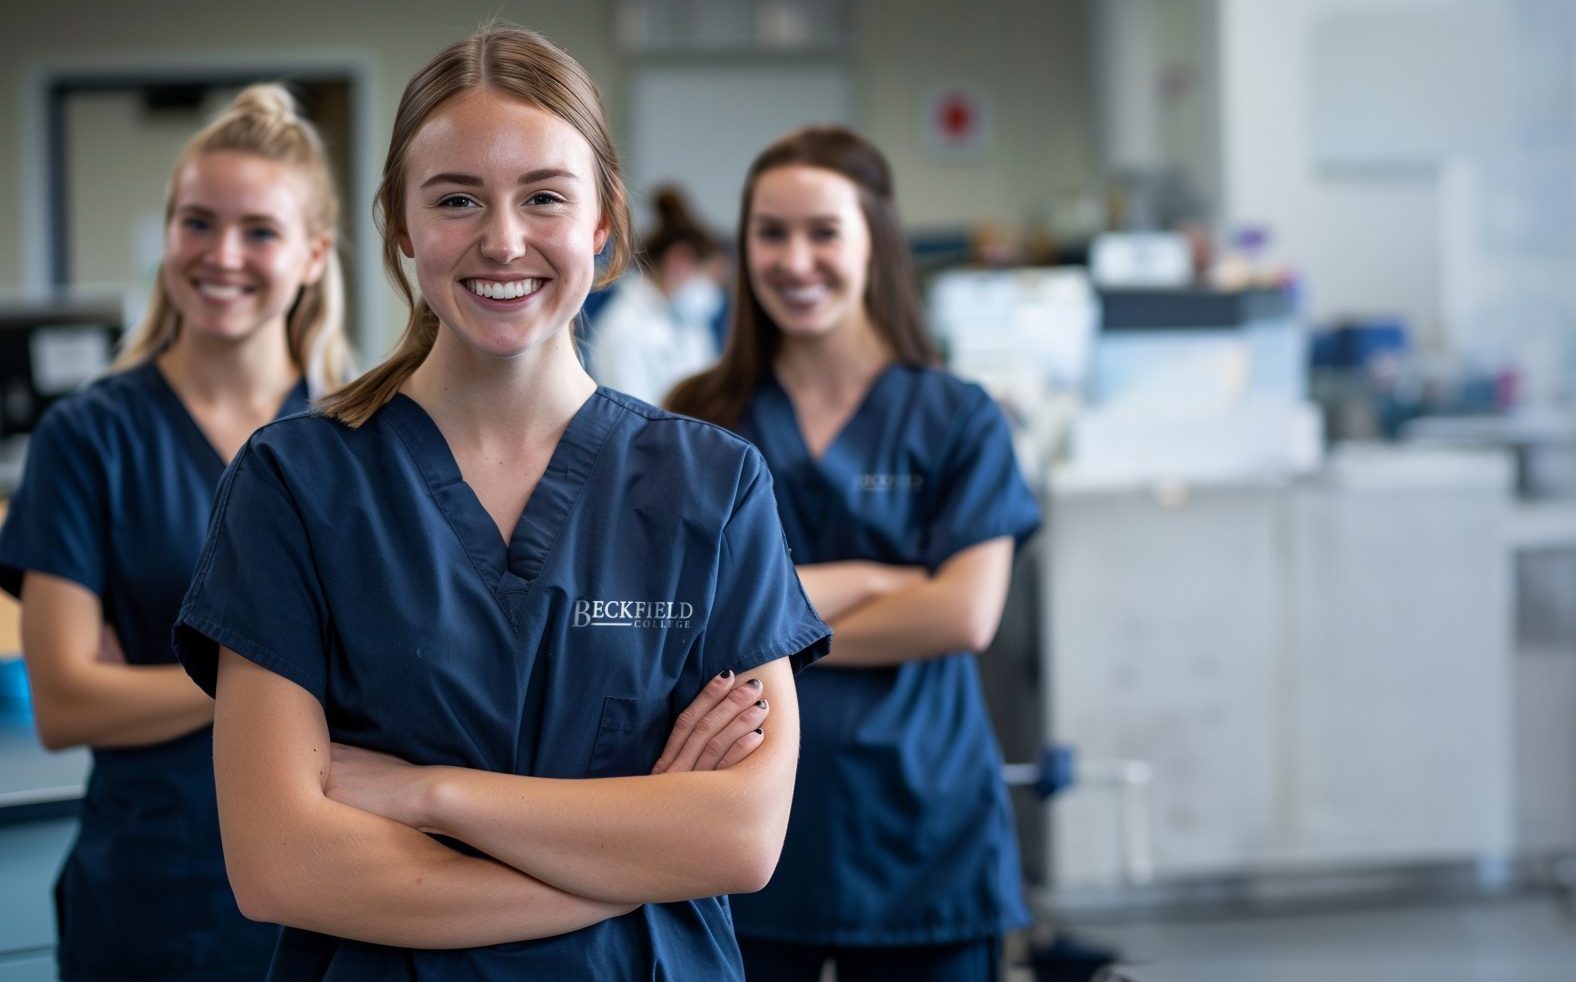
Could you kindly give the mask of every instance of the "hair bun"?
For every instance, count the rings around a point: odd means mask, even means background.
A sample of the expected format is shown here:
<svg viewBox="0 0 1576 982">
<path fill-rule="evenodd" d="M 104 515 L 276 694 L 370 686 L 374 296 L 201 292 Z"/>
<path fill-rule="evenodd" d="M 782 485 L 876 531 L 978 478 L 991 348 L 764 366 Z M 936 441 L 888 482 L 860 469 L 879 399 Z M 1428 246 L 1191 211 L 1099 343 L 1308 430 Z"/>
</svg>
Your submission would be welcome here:
<svg viewBox="0 0 1576 982">
<path fill-rule="evenodd" d="M 249 115 L 278 120 L 295 120 L 299 114 L 295 99 L 287 88 L 277 83 L 254 83 L 245 88 L 232 100 L 226 114 Z"/>
</svg>

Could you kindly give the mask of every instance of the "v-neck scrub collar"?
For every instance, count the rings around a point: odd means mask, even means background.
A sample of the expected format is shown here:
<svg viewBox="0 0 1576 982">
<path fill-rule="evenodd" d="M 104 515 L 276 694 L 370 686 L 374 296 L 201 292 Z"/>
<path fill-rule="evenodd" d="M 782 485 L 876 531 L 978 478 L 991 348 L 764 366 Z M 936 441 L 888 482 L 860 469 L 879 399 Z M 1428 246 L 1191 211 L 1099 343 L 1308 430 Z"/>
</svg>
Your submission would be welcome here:
<svg viewBox="0 0 1576 982">
<path fill-rule="evenodd" d="M 190 409 L 152 358 L 128 370 L 128 374 L 135 373 L 162 407 L 195 461 L 211 460 L 213 480 L 217 481 L 227 463 L 191 413 Z M 274 421 L 309 409 L 307 386 L 303 377 L 288 392 L 273 416 Z"/>
<path fill-rule="evenodd" d="M 498 594 L 527 592 L 547 559 L 616 422 L 625 410 L 599 388 L 576 411 L 560 438 L 505 547 L 494 522 L 464 479 L 449 445 L 431 416 L 414 400 L 398 392 L 382 412 L 407 445 L 431 493 L 471 557 Z"/>
</svg>

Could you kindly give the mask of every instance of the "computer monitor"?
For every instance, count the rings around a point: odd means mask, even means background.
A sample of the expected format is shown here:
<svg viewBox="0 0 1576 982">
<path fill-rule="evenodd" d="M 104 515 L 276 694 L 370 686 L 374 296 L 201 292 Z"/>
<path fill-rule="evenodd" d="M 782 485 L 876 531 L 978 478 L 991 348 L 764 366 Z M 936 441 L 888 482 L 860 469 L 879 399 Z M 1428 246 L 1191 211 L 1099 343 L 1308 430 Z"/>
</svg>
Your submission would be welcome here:
<svg viewBox="0 0 1576 982">
<path fill-rule="evenodd" d="M 0 303 L 0 441 L 29 434 L 50 404 L 103 373 L 110 365 L 123 330 L 123 317 L 119 301 L 66 301 L 38 303 Z"/>
</svg>

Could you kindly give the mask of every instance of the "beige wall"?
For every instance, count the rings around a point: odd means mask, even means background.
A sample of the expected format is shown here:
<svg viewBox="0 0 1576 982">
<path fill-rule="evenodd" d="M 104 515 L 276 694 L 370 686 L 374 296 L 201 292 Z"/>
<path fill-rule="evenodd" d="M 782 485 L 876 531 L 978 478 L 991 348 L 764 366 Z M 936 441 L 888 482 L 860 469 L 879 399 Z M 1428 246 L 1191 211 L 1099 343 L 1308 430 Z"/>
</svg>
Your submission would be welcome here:
<svg viewBox="0 0 1576 982">
<path fill-rule="evenodd" d="M 1089 62 L 1091 0 L 982 0 L 970 4 L 948 0 L 869 0 L 859 6 L 855 24 L 859 37 L 856 62 L 859 122 L 893 160 L 903 217 L 914 228 L 949 226 L 982 219 L 1019 225 L 1026 219 L 1049 219 L 1053 201 L 1094 190 L 1097 172 Z M 979 160 L 947 161 L 926 149 L 920 123 L 926 90 L 939 83 L 966 83 L 983 91 L 991 109 L 992 146 Z"/>
<path fill-rule="evenodd" d="M 67 164 L 71 194 L 72 279 L 82 284 L 123 283 L 128 280 L 151 281 L 162 247 L 162 227 L 165 190 L 173 161 L 193 132 L 215 114 L 234 94 L 228 90 L 213 95 L 200 109 L 166 118 L 148 119 L 135 92 L 86 93 L 71 99 L 66 112 Z"/>
<path fill-rule="evenodd" d="M 614 47 L 609 28 L 614 0 L 580 0 L 576 4 L 409 0 L 339 0 L 272 0 L 268 2 L 124 3 L 117 0 L 70 0 L 59 5 L 13 5 L 0 38 L 0 106 L 10 107 L 3 118 L 8 138 L 0 142 L 0 290 L 25 285 L 28 269 L 43 270 L 42 243 L 26 240 L 26 209 L 42 209 L 42 185 L 28 183 L 26 155 L 39 155 L 37 94 L 30 87 L 41 71 L 160 67 L 295 64 L 306 62 L 366 67 L 373 91 L 371 167 L 379 166 L 398 97 L 411 73 L 440 46 L 462 35 L 496 13 L 539 29 L 574 53 L 610 95 L 617 91 Z M 372 320 L 389 326 L 365 346 L 373 354 L 398 329 L 396 305 L 382 288 L 380 274 L 373 291 Z M 346 210 L 360 216 L 350 234 L 368 240 L 372 234 L 367 203 Z M 160 188 L 170 166 L 164 161 L 150 179 Z"/>
<path fill-rule="evenodd" d="M 885 148 L 893 160 L 904 217 L 916 228 L 955 226 L 983 219 L 1018 225 L 1027 217 L 1045 218 L 1057 196 L 1090 191 L 1095 173 L 1087 63 L 1089 0 L 855 0 L 855 44 L 848 58 L 856 94 L 856 121 Z M 126 3 L 115 0 L 68 0 L 60 5 L 15 5 L 0 36 L 0 106 L 7 106 L 0 150 L 0 290 L 17 287 L 47 269 L 41 243 L 27 240 L 28 212 L 39 222 L 44 206 L 37 171 L 39 108 L 31 84 L 43 70 L 317 62 L 364 66 L 374 91 L 368 166 L 375 172 L 401 89 L 411 73 L 436 49 L 495 13 L 542 31 L 569 49 L 599 82 L 619 133 L 630 132 L 618 119 L 626 65 L 611 32 L 617 0 L 581 0 L 575 4 L 408 0 L 272 0 L 268 2 Z M 925 149 L 920 121 L 923 93 L 939 82 L 965 82 L 985 92 L 992 112 L 992 142 L 980 159 L 959 162 L 939 158 Z M 397 330 L 398 311 L 378 279 L 371 315 L 389 328 L 368 347 L 372 353 Z M 169 163 L 159 162 L 146 178 L 127 176 L 133 187 L 162 187 Z M 351 234 L 372 238 L 366 202 L 346 210 L 361 217 Z M 126 243 L 126 232 L 114 232 L 112 244 Z"/>
</svg>

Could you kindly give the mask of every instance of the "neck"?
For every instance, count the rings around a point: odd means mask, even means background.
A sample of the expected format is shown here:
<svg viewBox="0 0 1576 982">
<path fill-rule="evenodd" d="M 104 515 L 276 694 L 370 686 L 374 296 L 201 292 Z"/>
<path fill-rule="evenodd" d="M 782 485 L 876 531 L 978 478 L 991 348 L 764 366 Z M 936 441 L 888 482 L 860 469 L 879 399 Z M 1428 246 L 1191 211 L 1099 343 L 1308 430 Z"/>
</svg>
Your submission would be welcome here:
<svg viewBox="0 0 1576 982">
<path fill-rule="evenodd" d="M 526 446 L 555 442 L 571 418 L 596 388 L 574 352 L 572 330 L 567 326 L 540 344 L 512 358 L 499 358 L 478 351 L 441 325 L 432 350 L 406 383 L 403 391 L 425 409 L 449 439 L 473 444 Z"/>
<path fill-rule="evenodd" d="M 156 364 L 169 382 L 187 398 L 207 403 L 221 403 L 274 405 L 299 381 L 300 373 L 290 356 L 284 325 L 280 323 L 238 340 L 218 338 L 184 329 L 170 347 L 156 357 Z"/>
<path fill-rule="evenodd" d="M 795 393 L 815 393 L 834 398 L 864 391 L 874 377 L 893 361 L 892 352 L 866 317 L 821 335 L 784 335 L 773 367 L 783 385 Z"/>
</svg>

